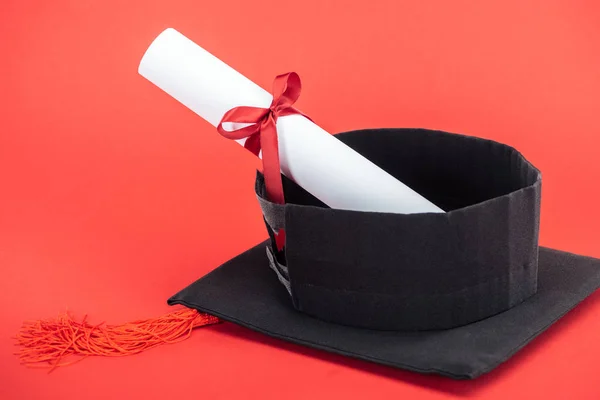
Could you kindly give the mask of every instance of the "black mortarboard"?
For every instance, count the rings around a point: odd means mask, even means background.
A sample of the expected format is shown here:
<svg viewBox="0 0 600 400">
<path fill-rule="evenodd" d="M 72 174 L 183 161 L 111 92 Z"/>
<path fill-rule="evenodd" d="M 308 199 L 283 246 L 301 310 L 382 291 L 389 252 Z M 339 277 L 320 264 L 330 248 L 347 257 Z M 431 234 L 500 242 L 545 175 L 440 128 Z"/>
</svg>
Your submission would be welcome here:
<svg viewBox="0 0 600 400">
<path fill-rule="evenodd" d="M 335 353 L 418 372 L 439 374 L 455 378 L 474 378 L 497 367 L 597 289 L 600 285 L 600 260 L 538 247 L 542 174 L 515 149 L 493 141 L 437 131 L 417 129 L 382 129 L 354 131 L 336 135 L 339 139 L 443 209 L 447 213 L 398 214 L 331 209 L 284 176 L 285 206 L 268 201 L 262 174 L 258 173 L 255 187 L 270 239 L 234 258 L 168 299 L 170 304 L 181 304 L 280 339 Z M 285 247 L 279 252 L 273 234 L 283 227 L 286 233 Z"/>
</svg>

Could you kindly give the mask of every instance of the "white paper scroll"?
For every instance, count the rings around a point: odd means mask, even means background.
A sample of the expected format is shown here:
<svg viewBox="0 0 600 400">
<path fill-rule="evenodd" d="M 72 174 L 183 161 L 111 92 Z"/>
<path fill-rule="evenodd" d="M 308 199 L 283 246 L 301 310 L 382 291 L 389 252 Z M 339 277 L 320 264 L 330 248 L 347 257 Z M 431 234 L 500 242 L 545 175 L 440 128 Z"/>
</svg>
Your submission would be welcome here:
<svg viewBox="0 0 600 400">
<path fill-rule="evenodd" d="M 277 119 L 281 172 L 331 208 L 359 211 L 369 211 L 403 213 L 444 212 L 442 210 L 309 120 L 299 115 L 291 115 Z M 210 123 L 216 127 L 225 113 L 232 108 L 243 105 L 268 108 L 272 100 L 272 95 L 175 30 L 170 28 L 161 33 L 153 42 L 143 56 L 138 70 L 140 74 Z"/>
</svg>

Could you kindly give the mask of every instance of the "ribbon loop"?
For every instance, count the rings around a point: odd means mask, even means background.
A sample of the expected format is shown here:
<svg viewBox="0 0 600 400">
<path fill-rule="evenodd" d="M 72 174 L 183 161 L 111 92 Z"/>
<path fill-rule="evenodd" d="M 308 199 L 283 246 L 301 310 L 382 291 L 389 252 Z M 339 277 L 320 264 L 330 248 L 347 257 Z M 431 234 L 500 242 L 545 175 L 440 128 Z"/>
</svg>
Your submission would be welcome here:
<svg viewBox="0 0 600 400">
<path fill-rule="evenodd" d="M 289 74 L 280 75 L 275 78 L 273 85 L 273 101 L 271 106 L 271 110 L 274 111 L 277 116 L 283 116 L 281 115 L 277 115 L 293 106 L 293 105 L 299 98 L 301 90 L 301 84 L 299 76 L 295 73 L 287 73 Z"/>
</svg>

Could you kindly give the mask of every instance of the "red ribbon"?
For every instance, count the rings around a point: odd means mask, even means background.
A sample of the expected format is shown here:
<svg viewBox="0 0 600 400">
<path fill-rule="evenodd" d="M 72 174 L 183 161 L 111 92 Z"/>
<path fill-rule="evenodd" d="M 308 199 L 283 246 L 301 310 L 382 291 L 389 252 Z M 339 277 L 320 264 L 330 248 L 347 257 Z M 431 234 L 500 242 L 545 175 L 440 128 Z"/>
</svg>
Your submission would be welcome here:
<svg viewBox="0 0 600 400">
<path fill-rule="evenodd" d="M 258 156 L 262 148 L 263 171 L 268 200 L 280 204 L 285 204 L 283 188 L 280 172 L 280 166 L 276 122 L 279 117 L 295 114 L 299 114 L 311 119 L 291 106 L 299 99 L 301 88 L 301 82 L 299 76 L 294 71 L 276 77 L 273 84 L 273 99 L 269 108 L 242 106 L 236 107 L 226 112 L 217 128 L 218 132 L 226 138 L 234 140 L 246 139 L 244 147 Z M 223 123 L 248 123 L 253 124 L 246 127 L 232 131 L 228 131 L 223 128 Z M 284 231 L 280 230 L 276 238 L 278 249 L 282 249 L 285 236 Z"/>
</svg>

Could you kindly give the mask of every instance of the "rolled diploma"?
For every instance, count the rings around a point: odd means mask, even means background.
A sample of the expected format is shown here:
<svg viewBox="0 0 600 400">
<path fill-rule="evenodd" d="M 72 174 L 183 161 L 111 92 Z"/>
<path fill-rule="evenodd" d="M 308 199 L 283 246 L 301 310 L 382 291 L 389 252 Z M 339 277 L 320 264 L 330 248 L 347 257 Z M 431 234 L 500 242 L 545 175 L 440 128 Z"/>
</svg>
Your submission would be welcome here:
<svg viewBox="0 0 600 400">
<path fill-rule="evenodd" d="M 387 212 L 407 214 L 414 213 L 445 212 L 302 115 L 291 115 L 278 118 L 277 124 L 281 172 L 331 208 L 359 211 Z M 272 100 L 271 94 L 175 30 L 170 28 L 162 32 L 152 43 L 141 60 L 138 71 L 143 76 L 211 124 L 216 127 L 226 112 L 237 106 L 251 106 L 268 108 Z M 225 129 L 236 129 L 244 125 L 232 124 Z M 243 145 L 244 139 L 237 142 Z"/>
</svg>

